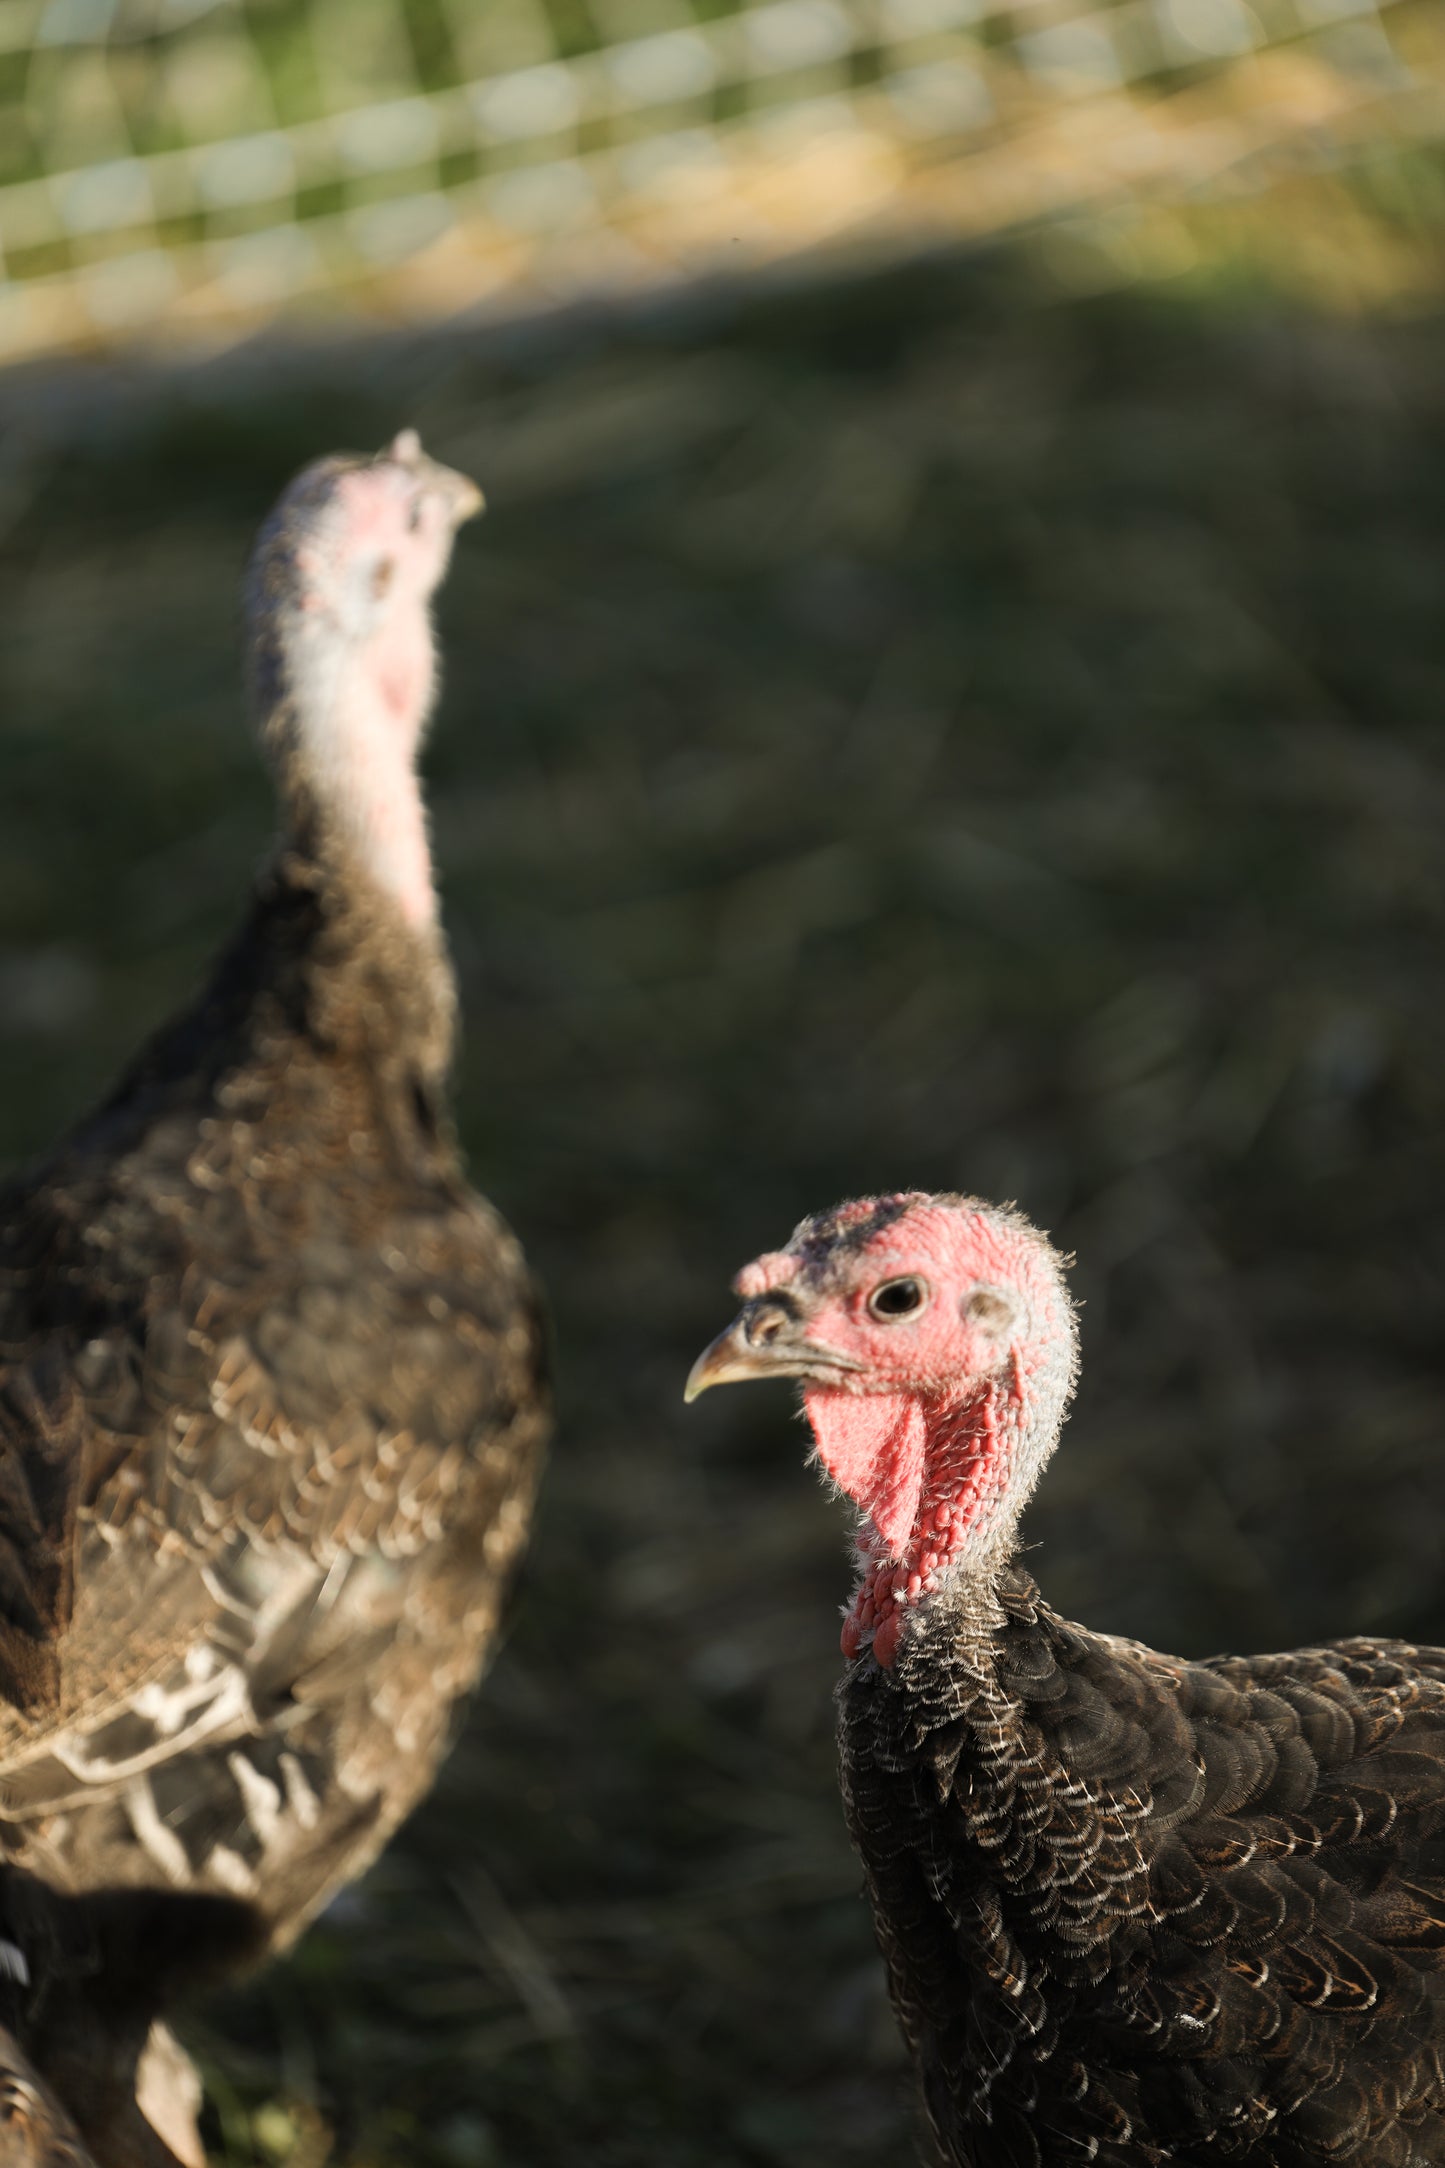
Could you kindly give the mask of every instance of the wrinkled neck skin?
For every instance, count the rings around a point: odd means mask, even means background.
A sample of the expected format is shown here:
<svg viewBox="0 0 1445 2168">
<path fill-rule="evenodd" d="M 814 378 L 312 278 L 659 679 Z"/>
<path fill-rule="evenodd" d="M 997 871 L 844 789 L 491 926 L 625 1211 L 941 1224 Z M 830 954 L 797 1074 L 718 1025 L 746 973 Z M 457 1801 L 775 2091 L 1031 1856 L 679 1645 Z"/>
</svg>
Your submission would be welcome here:
<svg viewBox="0 0 1445 2168">
<path fill-rule="evenodd" d="M 426 609 L 395 611 L 365 640 L 298 611 L 287 624 L 265 627 L 257 688 L 260 733 L 278 771 L 286 847 L 317 859 L 323 871 L 348 889 L 363 884 L 424 942 L 437 921 L 437 902 L 417 758 L 436 685 L 435 647 Z"/>
<path fill-rule="evenodd" d="M 1051 1393 L 1035 1394 L 1013 1356 L 1002 1371 L 963 1396 L 850 1394 L 832 1387 L 808 1386 L 804 1397 L 823 1465 L 863 1511 L 856 1541 L 857 1583 L 840 1639 L 844 1655 L 851 1659 L 868 1648 L 884 1671 L 893 1668 L 905 1633 L 911 1637 L 945 1608 L 963 1629 L 987 1634 L 1000 1616 L 993 1589 L 1011 1554 L 1020 1512 L 1033 1480 L 1056 1440 L 1062 1411 Z"/>
</svg>

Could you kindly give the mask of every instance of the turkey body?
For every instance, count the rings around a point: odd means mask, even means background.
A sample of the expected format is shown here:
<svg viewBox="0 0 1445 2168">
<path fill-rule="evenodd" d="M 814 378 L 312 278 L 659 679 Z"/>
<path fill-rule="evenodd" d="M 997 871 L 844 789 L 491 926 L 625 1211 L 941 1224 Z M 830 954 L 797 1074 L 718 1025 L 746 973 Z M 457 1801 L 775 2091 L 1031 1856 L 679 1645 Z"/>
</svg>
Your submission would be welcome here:
<svg viewBox="0 0 1445 2168">
<path fill-rule="evenodd" d="M 441 952 L 346 899 L 296 856 L 267 875 L 246 928 L 198 1002 L 152 1042 L 109 1101 L 32 1178 L 0 1194 L 0 1690 L 0 1841 L 9 1860 L 46 1885 L 73 1893 L 144 1887 L 240 1900 L 265 1945 L 288 1943 L 338 1886 L 360 1873 L 434 1778 L 459 1699 L 478 1678 L 525 1535 L 547 1418 L 538 1309 L 515 1241 L 465 1182 L 436 1095 L 450 1024 L 450 981 Z"/>
<path fill-rule="evenodd" d="M 199 996 L 149 1043 L 105 1102 L 33 1173 L 0 1190 L 0 2016 L 72 2114 L 101 2168 L 200 2164 L 195 2075 L 156 2017 L 186 1988 L 291 1942 L 329 1897 L 364 1869 L 433 1780 L 464 1696 L 482 1671 L 525 1537 L 549 1417 L 538 1305 L 515 1240 L 464 1178 L 444 1106 L 457 1003 L 434 887 L 417 761 L 437 682 L 430 604 L 479 492 L 403 432 L 375 458 L 337 453 L 297 476 L 260 532 L 247 583 L 248 679 L 257 734 L 278 786 L 281 837 L 242 927 Z"/>
<path fill-rule="evenodd" d="M 695 1364 L 687 1391 L 767 1375 L 799 1377 L 820 1463 L 859 1508 L 854 1596 L 840 1636 L 847 1665 L 837 1694 L 844 1811 L 862 1862 L 891 1992 L 941 2158 L 951 2168 L 1152 2168 L 1167 2162 L 1199 2168 L 1423 2168 L 1445 2161 L 1445 1651 L 1357 1640 L 1281 1655 L 1184 1661 L 1068 1623 L 1051 1610 L 1015 1557 L 1021 1511 L 1060 1437 L 1077 1369 L 1077 1329 L 1062 1256 L 1019 1212 L 970 1197 L 903 1192 L 818 1214 L 736 1276 L 743 1310 Z"/>
<path fill-rule="evenodd" d="M 1085 2160 L 1126 2168 L 1169 2162 L 1293 2168 L 1329 2162 L 1407 2168 L 1445 2161 L 1445 1651 L 1357 1640 L 1281 1655 L 1186 1662 L 1069 1624 L 1050 1610 L 1025 1572 L 1012 1565 L 991 1592 L 931 1604 L 889 1670 L 862 1654 L 839 1684 L 840 1756 L 847 1822 L 862 1858 L 896 2011 L 919 2070 L 927 2112 L 943 2159 L 957 2168 L 1053 2168 Z"/>
<path fill-rule="evenodd" d="M 41 2080 L 11 2035 L 0 2029 L 0 2168 L 96 2168 L 90 2154 L 85 2150 L 70 2119 Z"/>
</svg>

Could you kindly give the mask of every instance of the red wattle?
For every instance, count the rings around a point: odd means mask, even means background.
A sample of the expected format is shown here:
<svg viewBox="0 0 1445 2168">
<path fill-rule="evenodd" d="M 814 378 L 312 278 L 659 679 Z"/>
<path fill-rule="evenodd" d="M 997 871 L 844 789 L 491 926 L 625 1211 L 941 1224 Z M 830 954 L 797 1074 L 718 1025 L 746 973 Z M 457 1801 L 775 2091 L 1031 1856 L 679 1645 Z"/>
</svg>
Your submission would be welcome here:
<svg viewBox="0 0 1445 2168">
<path fill-rule="evenodd" d="M 804 1390 L 805 1406 L 822 1461 L 840 1487 L 852 1497 L 872 1521 L 890 1557 L 901 1560 L 919 1510 L 927 1435 L 923 1411 L 916 1397 L 903 1394 L 852 1394 L 811 1383 Z"/>
<path fill-rule="evenodd" d="M 891 1668 L 895 1658 L 903 1621 L 903 1611 L 894 1607 L 875 1629 L 872 1646 L 874 1658 L 883 1669 Z"/>
</svg>

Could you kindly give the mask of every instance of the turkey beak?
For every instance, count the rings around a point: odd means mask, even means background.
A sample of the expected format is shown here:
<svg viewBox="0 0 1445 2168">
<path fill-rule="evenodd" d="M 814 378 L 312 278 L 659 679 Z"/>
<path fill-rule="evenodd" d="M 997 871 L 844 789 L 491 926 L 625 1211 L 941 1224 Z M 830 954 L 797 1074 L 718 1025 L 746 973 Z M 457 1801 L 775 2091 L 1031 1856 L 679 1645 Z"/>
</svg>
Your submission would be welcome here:
<svg viewBox="0 0 1445 2168">
<path fill-rule="evenodd" d="M 412 428 L 400 431 L 380 457 L 413 471 L 428 493 L 440 500 L 454 529 L 484 510 L 485 502 L 482 491 L 470 478 L 431 459 L 423 450 L 418 433 Z"/>
<path fill-rule="evenodd" d="M 734 1322 L 707 1347 L 691 1369 L 683 1395 L 687 1404 L 713 1386 L 756 1379 L 801 1376 L 834 1379 L 863 1366 L 807 1340 L 804 1323 L 789 1297 L 771 1296 L 747 1303 Z"/>
</svg>

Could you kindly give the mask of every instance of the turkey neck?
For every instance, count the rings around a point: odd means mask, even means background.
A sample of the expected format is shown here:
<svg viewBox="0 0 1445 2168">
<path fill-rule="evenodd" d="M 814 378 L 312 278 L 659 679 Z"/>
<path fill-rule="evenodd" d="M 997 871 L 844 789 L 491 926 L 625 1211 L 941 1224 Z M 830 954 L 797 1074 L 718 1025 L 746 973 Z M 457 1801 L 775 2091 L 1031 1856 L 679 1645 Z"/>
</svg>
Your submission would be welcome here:
<svg viewBox="0 0 1445 2168">
<path fill-rule="evenodd" d="M 302 642 L 263 636 L 260 645 L 260 739 L 270 754 L 278 786 L 282 834 L 278 853 L 260 888 L 261 910 L 309 893 L 319 908 L 311 976 L 323 1011 L 318 1028 L 344 1042 L 346 1003 L 369 1018 L 372 1059 L 392 1043 L 424 1071 L 439 1079 L 452 1053 L 456 1004 L 454 984 L 440 923 L 417 759 L 435 680 L 434 644 L 426 612 L 418 608 L 367 641 Z M 333 982 L 328 994 L 316 966 Z"/>
<path fill-rule="evenodd" d="M 301 693 L 289 693 L 261 723 L 262 740 L 273 748 L 281 802 L 283 839 L 297 855 L 314 863 L 330 887 L 353 892 L 369 891 L 374 908 L 385 908 L 426 947 L 439 916 L 426 820 L 415 756 L 425 714 L 396 714 L 374 657 L 342 653 L 333 673 L 307 672 Z M 426 658 L 429 693 L 430 654 Z"/>
<path fill-rule="evenodd" d="M 997 1586 L 1012 1557 L 1019 1513 L 1058 1436 L 1063 1405 L 1046 1377 L 1041 1392 L 1016 1354 L 1002 1371 L 961 1398 L 947 1394 L 900 1398 L 888 1449 L 879 1458 L 872 1489 L 853 1489 L 865 1515 L 857 1541 L 858 1580 L 842 1634 L 843 1653 L 852 1658 L 870 1641 L 880 1667 L 890 1670 L 901 1652 L 944 1637 L 977 1645 L 981 1657 L 1002 1619 Z M 911 1485 L 907 1462 L 913 1461 L 911 1526 L 903 1543 L 890 1543 L 880 1531 L 876 1500 Z"/>
<path fill-rule="evenodd" d="M 382 1076 L 400 1070 L 435 1090 L 441 1089 L 454 1052 L 457 1000 L 449 953 L 438 919 L 411 926 L 358 867 L 345 839 L 316 817 L 299 821 L 261 876 L 243 944 L 269 953 L 274 962 L 261 973 L 273 985 L 289 984 L 292 1026 L 323 1047 L 363 1059 Z"/>
<path fill-rule="evenodd" d="M 316 583 L 315 568 L 299 566 L 300 543 L 262 548 L 254 578 L 248 672 L 258 736 L 277 777 L 284 837 L 301 853 L 314 858 L 334 885 L 365 886 L 419 937 L 436 924 L 437 904 L 425 815 L 417 769 L 420 748 L 433 705 L 437 676 L 430 589 L 399 593 L 394 583 L 359 613 Z"/>
</svg>

